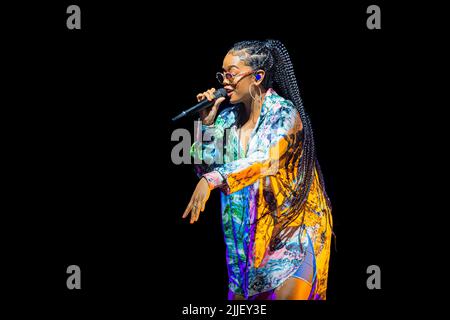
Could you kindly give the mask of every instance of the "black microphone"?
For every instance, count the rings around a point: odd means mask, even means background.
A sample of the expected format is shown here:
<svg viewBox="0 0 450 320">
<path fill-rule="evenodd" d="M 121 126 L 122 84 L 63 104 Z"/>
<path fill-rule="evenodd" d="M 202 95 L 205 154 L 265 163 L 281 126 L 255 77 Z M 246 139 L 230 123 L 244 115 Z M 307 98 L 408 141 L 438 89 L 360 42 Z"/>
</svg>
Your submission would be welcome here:
<svg viewBox="0 0 450 320">
<path fill-rule="evenodd" d="M 227 93 L 225 89 L 224 88 L 220 88 L 214 92 L 214 100 L 210 101 L 206 99 L 203 100 L 194 106 L 184 111 L 172 119 L 172 121 L 175 121 L 187 115 L 189 115 L 200 111 L 211 106 L 215 103 L 215 100 L 221 97 L 227 97 Z"/>
</svg>

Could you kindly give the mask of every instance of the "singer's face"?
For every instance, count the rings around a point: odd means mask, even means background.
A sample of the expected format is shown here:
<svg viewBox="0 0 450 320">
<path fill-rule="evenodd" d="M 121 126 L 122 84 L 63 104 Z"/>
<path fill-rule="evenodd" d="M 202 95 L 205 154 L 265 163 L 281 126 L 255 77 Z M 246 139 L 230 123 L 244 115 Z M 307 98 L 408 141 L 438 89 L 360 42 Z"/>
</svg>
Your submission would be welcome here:
<svg viewBox="0 0 450 320">
<path fill-rule="evenodd" d="M 252 68 L 244 64 L 239 57 L 239 56 L 228 53 L 225 57 L 223 63 L 223 72 L 227 72 L 235 75 L 233 79 L 229 79 L 225 78 L 223 85 L 227 92 L 229 97 L 232 104 L 249 101 L 251 97 L 249 93 L 249 87 L 251 83 L 255 81 L 254 75 L 252 73 Z"/>
</svg>

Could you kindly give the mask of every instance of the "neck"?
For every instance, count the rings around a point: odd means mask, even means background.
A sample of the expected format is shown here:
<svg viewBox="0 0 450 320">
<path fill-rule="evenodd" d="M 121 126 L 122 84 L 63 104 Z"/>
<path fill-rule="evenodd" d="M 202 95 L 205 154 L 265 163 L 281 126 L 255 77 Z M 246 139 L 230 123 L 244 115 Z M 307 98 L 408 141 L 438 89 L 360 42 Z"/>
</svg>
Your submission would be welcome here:
<svg viewBox="0 0 450 320">
<path fill-rule="evenodd" d="M 244 119 L 246 119 L 245 123 L 246 122 L 250 121 L 256 124 L 256 120 L 257 121 L 261 111 L 262 106 L 266 93 L 267 90 L 261 88 L 261 95 L 255 96 L 255 99 L 254 99 L 250 97 L 249 98 L 248 100 L 243 102 L 244 105 L 245 115 Z"/>
</svg>

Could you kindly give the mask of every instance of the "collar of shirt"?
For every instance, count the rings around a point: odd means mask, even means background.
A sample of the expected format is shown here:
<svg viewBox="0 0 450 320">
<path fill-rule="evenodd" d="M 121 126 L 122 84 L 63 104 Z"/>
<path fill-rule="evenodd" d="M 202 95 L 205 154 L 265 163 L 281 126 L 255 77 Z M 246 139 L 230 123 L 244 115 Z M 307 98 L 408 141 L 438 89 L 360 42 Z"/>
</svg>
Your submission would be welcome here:
<svg viewBox="0 0 450 320">
<path fill-rule="evenodd" d="M 263 103 L 261 108 L 260 117 L 261 118 L 270 110 L 272 105 L 272 101 L 271 96 L 276 95 L 278 95 L 277 94 L 273 88 L 269 88 L 266 92 Z"/>
</svg>

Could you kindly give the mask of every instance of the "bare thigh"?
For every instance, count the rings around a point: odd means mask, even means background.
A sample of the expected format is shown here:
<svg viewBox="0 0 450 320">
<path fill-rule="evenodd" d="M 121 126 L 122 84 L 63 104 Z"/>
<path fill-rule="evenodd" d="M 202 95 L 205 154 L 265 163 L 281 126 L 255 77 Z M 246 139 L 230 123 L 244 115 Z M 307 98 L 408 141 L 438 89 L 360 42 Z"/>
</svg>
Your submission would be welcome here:
<svg viewBox="0 0 450 320">
<path fill-rule="evenodd" d="M 245 297 L 241 295 L 233 293 L 230 289 L 228 292 L 228 300 L 245 300 Z"/>
<path fill-rule="evenodd" d="M 286 280 L 282 285 L 275 290 L 275 300 L 308 300 L 312 288 L 311 284 L 299 278 L 291 277 Z"/>
<path fill-rule="evenodd" d="M 312 287 L 309 283 L 299 278 L 291 277 L 286 280 L 281 286 L 273 290 L 255 295 L 249 298 L 249 300 L 308 300 Z M 243 295 L 236 294 L 229 290 L 228 295 L 228 300 L 246 300 Z"/>
<path fill-rule="evenodd" d="M 254 295 L 246 299 L 245 298 L 244 296 L 233 293 L 230 291 L 229 290 L 228 296 L 228 300 L 250 300 L 254 301 L 255 300 L 274 300 L 274 291 L 272 290 L 265 292 Z"/>
</svg>

